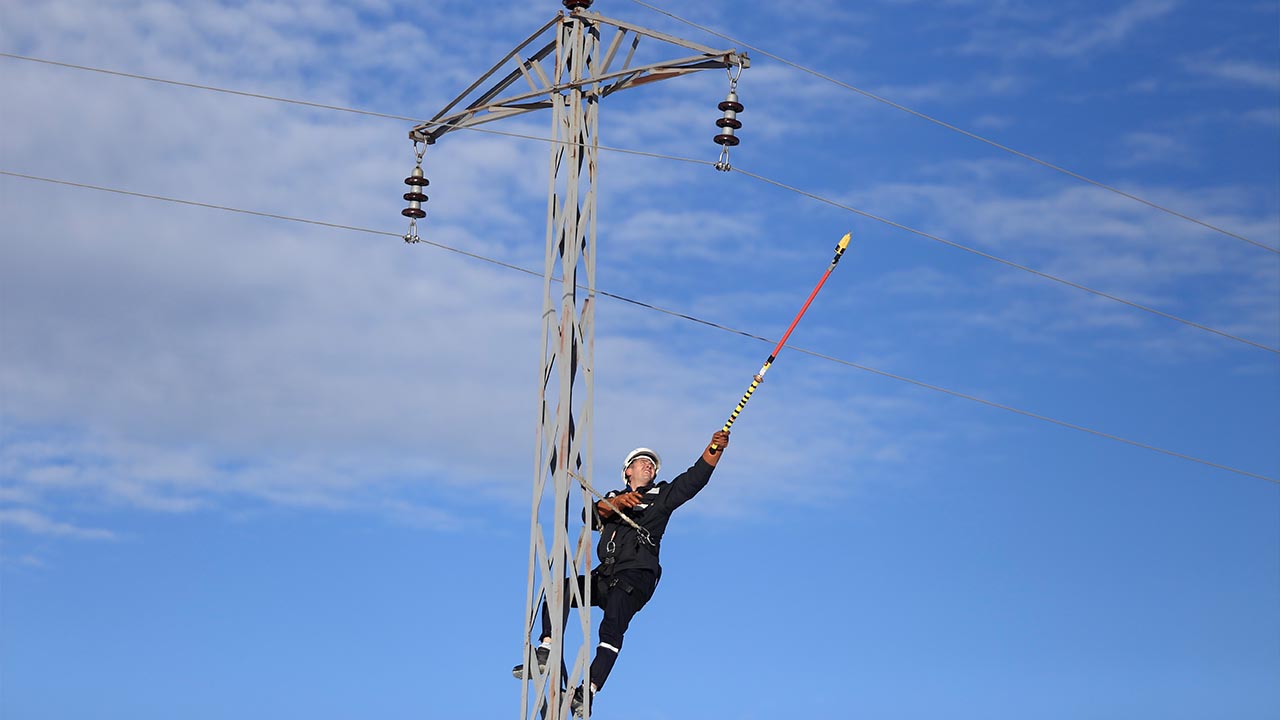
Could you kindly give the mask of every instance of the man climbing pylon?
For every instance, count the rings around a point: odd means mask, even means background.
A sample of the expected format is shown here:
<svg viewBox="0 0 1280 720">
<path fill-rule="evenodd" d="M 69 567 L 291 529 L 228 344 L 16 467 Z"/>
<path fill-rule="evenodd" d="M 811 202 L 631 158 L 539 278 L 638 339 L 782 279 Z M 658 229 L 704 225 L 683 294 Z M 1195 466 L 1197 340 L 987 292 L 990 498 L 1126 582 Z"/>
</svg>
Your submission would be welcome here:
<svg viewBox="0 0 1280 720">
<path fill-rule="evenodd" d="M 697 462 L 670 482 L 654 482 L 662 464 L 658 452 L 642 447 L 632 451 L 624 458 L 622 473 L 626 489 L 611 491 L 595 504 L 591 527 L 601 533 L 597 548 L 600 563 L 591 573 L 591 603 L 605 611 L 599 627 L 599 641 L 588 679 L 591 695 L 602 689 L 622 647 L 623 637 L 631 620 L 651 598 L 662 572 L 659 557 L 660 544 L 671 514 L 706 486 L 729 438 L 729 432 L 720 429 L 715 434 Z M 540 673 L 545 673 L 551 646 L 551 618 L 545 600 L 542 606 L 542 631 L 534 655 Z M 578 686 L 570 705 L 576 717 L 584 717 L 584 687 Z M 525 678 L 524 664 L 512 668 L 516 678 Z M 578 576 L 579 592 L 585 592 L 586 576 Z M 567 578 L 565 598 L 572 598 Z M 567 601 L 563 611 L 566 621 L 570 609 Z"/>
</svg>

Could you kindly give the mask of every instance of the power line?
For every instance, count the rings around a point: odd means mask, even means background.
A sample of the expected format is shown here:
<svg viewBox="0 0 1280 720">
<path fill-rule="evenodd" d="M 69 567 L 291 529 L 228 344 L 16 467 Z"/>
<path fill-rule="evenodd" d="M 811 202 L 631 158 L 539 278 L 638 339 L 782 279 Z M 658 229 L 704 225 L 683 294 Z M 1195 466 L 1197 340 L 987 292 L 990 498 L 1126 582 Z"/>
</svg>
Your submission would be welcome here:
<svg viewBox="0 0 1280 720">
<path fill-rule="evenodd" d="M 838 202 L 735 167 L 735 171 L 759 180 L 876 221 L 958 249 L 1109 300 L 1190 326 L 1211 333 L 1270 352 L 1280 354 L 1280 349 L 1261 344 L 1224 331 L 1173 315 L 1157 309 L 1016 263 L 980 250 L 921 231 Z"/>
<path fill-rule="evenodd" d="M 788 345 L 794 351 L 930 390 L 1056 425 L 1176 458 L 1280 485 L 1280 480 L 1090 428 L 928 383 L 814 351 Z M 381 236 L 403 238 L 398 233 L 202 202 L 1 170 L 0 175 L 41 182 L 209 209 Z M 597 294 L 622 302 L 766 343 L 773 342 L 762 336 L 610 292 L 596 289 Z M 423 239 L 421 242 L 446 251 L 539 278 L 543 277 L 543 273 L 482 255 Z"/>
<path fill-rule="evenodd" d="M 0 52 L 1 57 L 115 76 L 214 92 L 316 108 L 408 122 L 418 122 L 416 118 L 307 101 L 223 88 L 196 83 L 186 82 L 58 61 L 9 53 Z"/>
<path fill-rule="evenodd" d="M 312 108 L 406 122 L 417 123 L 420 119 L 411 117 L 258 93 L 249 92 L 132 73 L 8 53 L 0 52 L 1 57 L 96 73 L 256 99 L 278 102 Z M 710 161 L 617 147 L 597 146 L 599 150 L 715 167 L 715 162 Z M 562 142 L 545 137 L 476 127 L 464 127 L 460 129 L 501 136 L 552 143 Z"/>
<path fill-rule="evenodd" d="M 731 169 L 741 174 L 884 224 L 919 236 L 1085 292 L 1256 348 L 1279 354 L 1280 350 L 1108 293 L 939 237 L 830 199 L 736 167 Z M 417 122 L 409 117 L 223 88 L 208 85 L 178 81 L 45 59 L 0 52 L 0 56 L 49 65 L 128 78 L 321 109 L 402 121 Z M 700 165 L 715 166 L 711 161 L 617 147 L 597 146 L 599 150 Z M 474 127 L 465 127 L 460 129 L 502 136 L 554 144 L 566 144 L 562 141 L 545 137 Z"/>
<path fill-rule="evenodd" d="M 1019 157 L 1086 183 L 1179 218 L 1276 254 L 1280 254 L 1280 249 L 1262 243 L 1114 187 L 1002 144 L 827 75 L 776 55 L 738 39 L 681 17 L 640 0 L 631 0 L 636 4 L 707 33 L 758 53 L 786 65 L 866 97 Z"/>
<path fill-rule="evenodd" d="M 735 171 L 785 190 L 799 194 L 881 223 L 925 238 L 1085 292 L 1195 328 L 1260 349 L 1279 354 L 1280 350 L 1108 293 L 954 242 L 827 198 L 739 168 L 730 168 Z M 206 85 L 172 80 L 1 52 L 0 56 L 80 70 L 259 99 L 269 100 L 308 107 L 411 122 L 416 121 L 408 117 L 222 88 Z M 715 166 L 712 161 L 606 146 L 597 146 L 600 150 L 687 163 Z M 556 144 L 564 142 L 549 138 L 517 133 L 472 127 L 462 129 L 502 136 Z"/>
</svg>

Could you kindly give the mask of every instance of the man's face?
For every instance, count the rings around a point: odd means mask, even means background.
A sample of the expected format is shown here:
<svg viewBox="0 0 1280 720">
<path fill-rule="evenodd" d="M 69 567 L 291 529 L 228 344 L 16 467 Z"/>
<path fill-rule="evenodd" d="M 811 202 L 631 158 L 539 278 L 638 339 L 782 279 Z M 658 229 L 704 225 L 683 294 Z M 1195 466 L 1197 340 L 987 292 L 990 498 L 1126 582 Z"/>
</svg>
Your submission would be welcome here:
<svg viewBox="0 0 1280 720">
<path fill-rule="evenodd" d="M 628 475 L 628 482 L 631 487 L 640 487 L 647 484 L 652 481 L 656 473 L 655 466 L 650 458 L 643 456 L 638 456 L 627 467 L 626 471 Z"/>
</svg>

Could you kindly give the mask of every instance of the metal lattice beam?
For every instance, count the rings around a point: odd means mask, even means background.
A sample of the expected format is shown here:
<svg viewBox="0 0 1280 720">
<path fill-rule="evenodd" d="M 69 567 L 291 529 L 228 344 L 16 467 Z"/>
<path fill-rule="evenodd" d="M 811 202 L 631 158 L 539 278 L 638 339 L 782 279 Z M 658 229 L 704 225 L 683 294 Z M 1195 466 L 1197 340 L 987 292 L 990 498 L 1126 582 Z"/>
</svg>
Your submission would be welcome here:
<svg viewBox="0 0 1280 720">
<path fill-rule="evenodd" d="M 526 601 L 527 637 L 538 627 L 540 600 L 545 598 L 552 610 L 552 646 L 546 677 L 539 677 L 534 665 L 522 696 L 522 719 L 541 715 L 545 707 L 550 718 L 568 718 L 570 693 L 560 691 L 584 683 L 590 659 L 590 588 L 580 597 L 574 583 L 567 598 L 564 579 L 590 574 L 591 548 L 590 529 L 579 520 L 591 500 L 582 489 L 575 493 L 571 472 L 589 476 L 592 453 L 592 420 L 596 223 L 595 195 L 598 98 L 587 94 L 578 79 L 588 76 L 599 38 L 591 24 L 569 15 L 559 27 L 555 52 L 557 84 L 572 83 L 567 91 L 551 94 L 553 137 L 564 142 L 554 144 L 550 158 L 546 255 L 544 264 L 543 347 L 540 398 L 540 424 L 535 462 L 535 488 L 531 525 L 530 581 Z M 576 616 L 584 641 L 572 655 L 565 650 L 561 608 L 566 601 L 578 606 Z M 571 527 L 577 527 L 576 541 L 570 542 Z M 586 286 L 585 296 L 579 300 L 579 284 Z M 551 530 L 550 548 L 546 542 L 547 528 Z"/>
<path fill-rule="evenodd" d="M 541 606 L 544 598 L 552 609 L 551 658 L 544 674 L 528 661 L 521 708 L 521 720 L 568 720 L 572 690 L 586 681 L 591 658 L 590 587 L 580 591 L 564 579 L 590 574 L 593 545 L 586 513 L 592 511 L 592 498 L 572 476 L 591 478 L 596 256 L 596 204 L 598 107 L 601 99 L 618 91 L 703 70 L 747 67 L 749 60 L 733 50 L 717 50 L 587 11 L 590 1 L 582 0 L 535 31 L 431 119 L 414 127 L 409 136 L 421 150 L 449 132 L 541 109 L 551 109 L 553 143 L 550 158 L 542 318 L 544 340 L 540 375 L 539 414 L 534 468 L 523 658 L 530 659 L 530 636 L 540 630 Z M 694 54 L 642 65 L 632 64 L 642 41 L 677 47 Z M 562 609 L 567 601 L 579 609 L 571 616 L 583 638 L 575 652 L 567 651 Z M 602 32 L 610 35 L 602 56 Z"/>
</svg>

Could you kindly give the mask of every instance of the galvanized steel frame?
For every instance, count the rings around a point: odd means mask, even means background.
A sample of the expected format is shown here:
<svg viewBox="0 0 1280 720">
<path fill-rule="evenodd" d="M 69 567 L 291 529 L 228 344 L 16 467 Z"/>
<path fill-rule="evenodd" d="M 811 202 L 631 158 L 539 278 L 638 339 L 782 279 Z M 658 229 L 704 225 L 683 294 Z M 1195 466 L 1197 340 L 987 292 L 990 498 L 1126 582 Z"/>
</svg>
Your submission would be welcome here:
<svg viewBox="0 0 1280 720">
<path fill-rule="evenodd" d="M 749 66 L 749 59 L 733 50 L 716 50 L 581 9 L 558 14 L 520 44 L 431 119 L 411 129 L 410 138 L 416 143 L 432 144 L 449 132 L 544 108 L 551 108 L 553 145 L 550 153 L 542 318 L 544 342 L 539 377 L 540 388 L 523 642 L 526 673 L 521 702 L 521 720 L 568 720 L 572 690 L 587 681 L 591 652 L 590 582 L 583 591 L 565 579 L 590 575 L 593 547 L 587 513 L 593 512 L 592 497 L 572 476 L 592 477 L 593 439 L 592 425 L 596 272 L 596 197 L 599 101 L 614 92 L 707 69 Z M 540 625 L 540 608 L 544 599 L 552 610 L 551 654 L 546 673 L 539 673 L 531 658 L 530 636 Z M 683 48 L 698 54 L 641 66 L 630 65 L 642 37 Z M 565 656 L 563 607 L 566 601 L 578 607 L 575 619 L 583 641 L 571 658 Z M 598 56 L 601 27 L 615 31 L 602 58 Z M 513 61 L 516 66 L 483 90 L 476 92 Z M 523 79 L 531 90 L 503 95 Z M 629 47 L 619 69 L 611 70 L 621 48 Z M 541 39 L 551 30 L 556 34 L 549 42 Z"/>
</svg>

